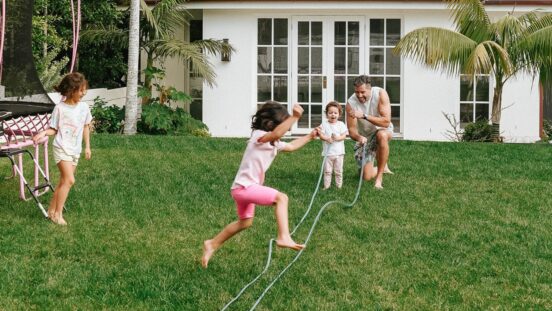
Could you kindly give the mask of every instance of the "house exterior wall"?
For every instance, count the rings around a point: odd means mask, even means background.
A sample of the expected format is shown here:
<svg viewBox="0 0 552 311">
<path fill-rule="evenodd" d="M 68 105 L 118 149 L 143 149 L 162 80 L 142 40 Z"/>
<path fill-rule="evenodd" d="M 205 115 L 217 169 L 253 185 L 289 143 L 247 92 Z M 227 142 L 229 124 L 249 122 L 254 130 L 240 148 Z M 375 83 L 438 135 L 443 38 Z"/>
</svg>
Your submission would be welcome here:
<svg viewBox="0 0 552 311">
<path fill-rule="evenodd" d="M 188 92 L 188 84 L 189 76 L 187 68 L 179 58 L 173 57 L 167 57 L 163 63 L 156 61 L 154 62 L 154 66 L 165 69 L 165 77 L 162 82 L 155 80 L 154 83 L 160 83 L 167 87 L 174 86 L 179 91 Z M 182 29 L 178 29 L 175 34 L 176 40 L 188 41 L 189 35 L 188 25 Z M 147 66 L 147 54 L 142 51 L 140 59 L 140 68 L 145 69 Z M 187 108 L 188 103 L 182 102 L 177 102 L 172 104 L 173 107 Z M 153 86 L 153 96 L 158 97 L 159 95 Z M 143 73 L 142 75 L 141 80 L 144 81 Z"/>
<path fill-rule="evenodd" d="M 256 112 L 256 105 L 255 91 L 256 83 L 256 36 L 257 18 L 252 12 L 244 11 L 232 11 L 230 15 L 228 11 L 215 10 L 211 11 L 204 11 L 203 22 L 203 38 L 228 38 L 237 51 L 231 57 L 231 62 L 222 62 L 219 57 L 211 57 L 210 61 L 214 65 L 217 77 L 215 86 L 211 88 L 206 84 L 203 88 L 203 121 L 208 127 L 213 136 L 222 137 L 245 137 L 250 135 L 251 116 Z"/>
<path fill-rule="evenodd" d="M 345 6 L 338 12 L 334 9 L 321 9 L 315 10 L 304 7 L 297 9 L 279 9 L 262 7 L 258 9 L 203 9 L 203 38 L 228 38 L 237 51 L 232 57 L 231 62 L 221 62 L 220 58 L 210 57 L 217 75 L 216 84 L 212 89 L 204 84 L 203 95 L 203 122 L 207 124 L 213 136 L 220 137 L 247 137 L 250 133 L 251 116 L 256 112 L 256 80 L 257 60 L 256 49 L 257 19 L 265 17 L 279 18 L 284 17 L 290 19 L 294 16 L 324 15 L 365 16 L 367 21 L 370 18 L 398 18 L 402 20 L 403 35 L 415 29 L 428 26 L 445 27 L 452 27 L 449 13 L 443 6 L 437 5 L 421 10 L 413 8 L 405 9 L 375 6 L 368 9 L 349 9 Z M 420 140 L 443 141 L 448 140 L 446 132 L 453 129 L 442 113 L 450 114 L 458 118 L 460 114 L 460 86 L 459 77 L 448 76 L 438 71 L 430 70 L 408 59 L 402 59 L 402 97 L 402 132 L 400 136 L 410 140 Z M 501 132 L 507 142 L 533 142 L 539 139 L 539 91 L 537 82 L 533 83 L 532 77 L 519 77 L 507 82 L 503 97 L 503 107 L 507 107 L 502 114 Z M 496 13 L 500 16 L 504 14 L 503 9 Z M 492 101 L 492 84 L 490 98 Z"/>
</svg>

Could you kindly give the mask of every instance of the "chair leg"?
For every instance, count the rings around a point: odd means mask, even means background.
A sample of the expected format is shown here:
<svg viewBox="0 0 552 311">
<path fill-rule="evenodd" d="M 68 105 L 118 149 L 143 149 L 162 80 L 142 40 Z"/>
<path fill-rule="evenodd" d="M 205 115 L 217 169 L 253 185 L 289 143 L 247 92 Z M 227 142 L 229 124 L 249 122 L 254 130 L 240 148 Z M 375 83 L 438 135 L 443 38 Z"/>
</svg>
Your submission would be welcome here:
<svg viewBox="0 0 552 311">
<path fill-rule="evenodd" d="M 27 190 L 30 194 L 44 216 L 47 218 L 48 216 L 47 212 L 44 207 L 39 200 L 36 194 L 40 188 L 49 188 L 53 193 L 54 188 L 46 177 L 44 173 L 33 156 L 32 153 L 27 150 L 24 150 L 31 158 L 44 178 L 46 183 L 43 185 L 38 185 L 33 188 L 30 187 L 28 183 L 24 176 L 22 168 L 22 153 L 18 153 L 18 161 L 16 162 L 13 155 L 7 155 L 8 159 L 12 162 L 12 166 L 16 173 L 20 178 L 20 182 Z M 26 201 L 30 200 L 30 198 L 24 200 Z M 23 191 L 23 197 L 25 197 Z"/>
</svg>

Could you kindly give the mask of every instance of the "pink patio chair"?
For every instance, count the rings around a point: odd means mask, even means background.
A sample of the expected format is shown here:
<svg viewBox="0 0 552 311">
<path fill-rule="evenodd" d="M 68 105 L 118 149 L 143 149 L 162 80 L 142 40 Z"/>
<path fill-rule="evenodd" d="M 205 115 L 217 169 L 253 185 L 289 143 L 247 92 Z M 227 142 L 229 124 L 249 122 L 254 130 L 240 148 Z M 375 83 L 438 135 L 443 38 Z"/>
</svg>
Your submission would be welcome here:
<svg viewBox="0 0 552 311">
<path fill-rule="evenodd" d="M 39 132 L 48 128 L 50 113 L 11 118 L 11 112 L 0 112 L 0 136 L 2 139 L 0 146 L 0 157 L 6 157 L 11 161 L 12 167 L 12 177 L 18 176 L 20 183 L 20 198 L 26 201 L 34 199 L 44 216 L 48 216 L 38 197 L 50 190 L 54 190 L 49 180 L 48 153 L 48 137 L 44 137 L 38 144 L 34 144 L 32 137 Z M 28 154 L 33 162 L 34 166 L 34 185 L 32 188 L 25 177 L 23 167 L 23 154 Z M 43 145 L 43 158 L 44 170 L 40 165 L 40 146 Z M 30 152 L 28 147 L 34 147 L 34 155 Z M 26 188 L 31 197 L 26 197 L 25 192 Z M 43 183 L 40 182 L 42 176 Z M 17 157 L 17 162 L 14 158 Z"/>
</svg>

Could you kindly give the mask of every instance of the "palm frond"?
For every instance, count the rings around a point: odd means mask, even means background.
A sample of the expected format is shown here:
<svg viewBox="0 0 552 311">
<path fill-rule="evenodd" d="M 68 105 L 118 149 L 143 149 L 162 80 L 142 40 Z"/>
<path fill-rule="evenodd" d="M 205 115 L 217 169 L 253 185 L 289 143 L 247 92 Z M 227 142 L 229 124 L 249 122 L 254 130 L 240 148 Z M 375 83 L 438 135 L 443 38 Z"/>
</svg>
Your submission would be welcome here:
<svg viewBox="0 0 552 311">
<path fill-rule="evenodd" d="M 491 29 L 492 29 L 495 36 L 494 40 L 503 46 L 504 48 L 508 49 L 510 45 L 516 42 L 523 34 L 525 32 L 525 28 L 522 22 L 515 16 L 509 13 L 504 16 L 491 25 Z"/>
<path fill-rule="evenodd" d="M 170 57 L 176 57 L 185 62 L 191 65 L 191 72 L 202 76 L 210 86 L 215 85 L 216 74 L 214 72 L 213 65 L 208 60 L 206 56 L 198 46 L 180 40 L 170 39 L 157 39 L 148 44 L 155 47 L 156 56 L 157 55 L 163 58 Z"/>
<path fill-rule="evenodd" d="M 516 49 L 521 52 L 520 58 L 522 61 L 519 67 L 523 67 L 527 71 L 532 72 L 536 72 L 542 67 L 552 67 L 552 25 L 551 25 L 532 32 L 516 43 Z"/>
<path fill-rule="evenodd" d="M 109 44 L 115 47 L 120 48 L 128 48 L 128 37 L 129 35 L 127 31 L 110 26 L 106 28 L 86 29 L 81 32 L 80 37 L 81 42 L 85 42 L 91 44 L 99 45 L 100 44 Z"/>
<path fill-rule="evenodd" d="M 477 45 L 471 54 L 462 71 L 467 74 L 491 74 L 493 70 L 499 70 L 507 75 L 512 74 L 512 65 L 506 50 L 494 41 L 486 41 Z"/>
<path fill-rule="evenodd" d="M 491 22 L 482 2 L 479 0 L 447 0 L 449 9 L 451 9 L 453 19 L 457 27 L 457 31 L 463 34 L 474 41 L 479 43 L 488 39 L 491 34 L 490 27 Z"/>
<path fill-rule="evenodd" d="M 531 25 L 538 21 L 539 17 L 539 12 L 540 14 L 541 10 L 533 10 L 521 15 L 518 18 L 523 25 L 524 25 L 526 29 Z"/>
<path fill-rule="evenodd" d="M 157 25 L 157 21 L 151 10 L 144 0 L 140 0 L 140 7 L 145 19 L 147 22 L 149 26 L 154 32 L 158 33 L 159 26 Z"/>
<path fill-rule="evenodd" d="M 552 14 L 547 14 L 537 19 L 532 21 L 530 25 L 526 28 L 526 35 L 528 35 L 534 32 L 544 28 L 552 26 Z"/>
<path fill-rule="evenodd" d="M 403 37 L 395 47 L 394 52 L 413 59 L 433 69 L 440 69 L 452 75 L 458 74 L 469 58 L 472 52 L 477 45 L 477 42 L 462 34 L 451 30 L 439 28 L 420 28 L 409 33 Z"/>
<path fill-rule="evenodd" d="M 168 36 L 172 36 L 174 30 L 188 24 L 188 18 L 190 15 L 188 11 L 184 9 L 183 5 L 185 2 L 185 0 L 164 0 L 160 2 L 153 8 L 152 13 L 158 25 L 157 30 L 158 38 L 167 38 Z"/>
</svg>

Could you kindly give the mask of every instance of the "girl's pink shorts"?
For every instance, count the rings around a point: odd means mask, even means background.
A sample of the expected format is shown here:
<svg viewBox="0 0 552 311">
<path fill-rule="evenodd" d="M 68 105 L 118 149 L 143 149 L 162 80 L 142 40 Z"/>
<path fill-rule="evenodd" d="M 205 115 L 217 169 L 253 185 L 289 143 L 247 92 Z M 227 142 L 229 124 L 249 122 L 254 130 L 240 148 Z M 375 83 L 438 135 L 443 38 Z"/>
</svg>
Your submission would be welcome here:
<svg viewBox="0 0 552 311">
<path fill-rule="evenodd" d="M 272 188 L 256 184 L 254 184 L 246 188 L 242 187 L 233 189 L 231 190 L 231 194 L 236 203 L 237 208 L 237 212 L 239 219 L 244 219 L 253 218 L 255 213 L 255 204 L 262 205 L 273 205 L 276 199 L 278 191 Z"/>
</svg>

